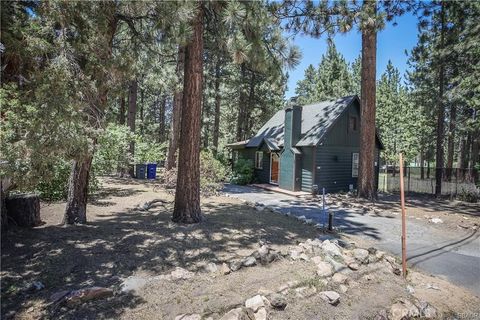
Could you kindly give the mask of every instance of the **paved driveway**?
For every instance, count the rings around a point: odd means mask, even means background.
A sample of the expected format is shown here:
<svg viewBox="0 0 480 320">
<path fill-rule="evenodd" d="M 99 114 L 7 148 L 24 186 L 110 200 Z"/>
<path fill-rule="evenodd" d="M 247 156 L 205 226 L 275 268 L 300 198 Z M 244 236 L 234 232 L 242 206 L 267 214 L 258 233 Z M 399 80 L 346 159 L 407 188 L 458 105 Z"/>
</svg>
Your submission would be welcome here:
<svg viewBox="0 0 480 320">
<path fill-rule="evenodd" d="M 455 232 L 439 230 L 414 219 L 407 219 L 407 251 L 408 263 L 431 274 L 443 277 L 456 284 L 468 288 L 480 297 L 480 231 L 470 229 L 460 229 Z M 397 255 L 401 255 L 401 216 L 389 217 L 378 216 L 360 213 L 354 209 L 338 208 L 328 208 L 335 215 L 334 224 L 344 232 L 377 242 L 377 247 Z M 322 213 L 321 203 L 316 205 L 291 196 L 247 186 L 225 185 L 224 192 L 232 196 L 251 202 L 256 202 L 273 208 L 284 213 L 289 212 L 293 215 L 299 216 L 303 215 L 307 218 L 322 224 L 327 220 Z"/>
</svg>

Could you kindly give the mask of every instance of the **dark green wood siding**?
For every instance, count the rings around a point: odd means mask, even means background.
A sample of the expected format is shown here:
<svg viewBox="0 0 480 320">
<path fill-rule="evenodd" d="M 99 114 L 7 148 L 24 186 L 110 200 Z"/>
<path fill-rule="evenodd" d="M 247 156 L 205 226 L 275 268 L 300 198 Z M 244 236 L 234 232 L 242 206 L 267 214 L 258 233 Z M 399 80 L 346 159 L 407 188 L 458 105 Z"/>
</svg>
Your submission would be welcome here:
<svg viewBox="0 0 480 320">
<path fill-rule="evenodd" d="M 240 158 L 249 159 L 254 167 L 255 163 L 255 155 L 256 151 L 262 151 L 263 153 L 262 169 L 258 169 L 254 168 L 254 182 L 263 183 L 270 183 L 270 154 L 267 148 L 264 145 L 258 149 L 256 148 L 251 148 L 241 149 L 237 150 Z"/>
<path fill-rule="evenodd" d="M 301 148 L 302 153 L 301 160 L 301 190 L 307 192 L 311 192 L 312 183 L 313 179 L 313 152 L 314 148 L 312 147 L 303 147 L 305 148 Z"/>
</svg>

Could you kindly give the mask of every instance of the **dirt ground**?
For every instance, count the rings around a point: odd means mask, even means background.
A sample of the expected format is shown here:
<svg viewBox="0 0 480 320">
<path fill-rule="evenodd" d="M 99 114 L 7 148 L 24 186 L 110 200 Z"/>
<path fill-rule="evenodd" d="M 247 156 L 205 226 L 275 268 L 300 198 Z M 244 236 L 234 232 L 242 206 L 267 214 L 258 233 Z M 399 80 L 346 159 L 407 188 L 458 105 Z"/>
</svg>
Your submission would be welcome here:
<svg viewBox="0 0 480 320">
<path fill-rule="evenodd" d="M 280 286 L 295 280 L 295 284 L 286 294 L 288 305 L 284 311 L 269 310 L 269 319 L 372 319 L 380 311 L 390 307 L 399 297 L 408 297 L 407 285 L 413 287 L 415 297 L 429 302 L 438 309 L 440 318 L 452 318 L 473 319 L 480 314 L 480 298 L 443 280 L 412 270 L 407 280 L 388 272 L 381 263 L 372 263 L 348 275 L 351 279 L 347 293 L 341 293 L 341 303 L 336 306 L 329 305 L 315 293 L 307 297 L 294 289 L 306 287 L 318 292 L 326 289 L 339 290 L 335 284 L 323 284 L 316 275 L 316 267 L 312 262 L 282 258 L 269 264 L 240 269 L 227 275 L 204 272 L 205 265 L 212 262 L 219 265 L 248 255 L 258 248 L 260 240 L 280 252 L 297 247 L 298 243 L 324 235 L 317 229 L 291 218 L 268 211 L 258 211 L 233 198 L 219 196 L 202 200 L 202 209 L 207 221 L 197 225 L 178 225 L 170 222 L 173 196 L 162 190 L 154 191 L 150 182 L 127 179 L 105 178 L 101 189 L 88 206 L 88 225 L 82 226 L 60 227 L 65 203 L 42 204 L 41 217 L 45 224 L 32 230 L 18 229 L 3 233 L 1 252 L 1 319 L 173 319 L 181 313 L 196 313 L 218 319 L 229 310 L 244 304 L 245 300 L 261 292 L 277 291 Z M 76 307 L 53 307 L 50 303 L 50 296 L 57 291 L 83 288 L 97 286 L 112 288 L 115 292 L 113 297 L 84 303 Z M 176 266 L 196 273 L 192 279 L 175 281 L 161 280 L 149 281 L 145 286 L 131 293 L 120 292 L 122 281 L 131 276 L 153 279 L 157 276 L 171 272 Z M 154 199 L 164 200 L 146 211 L 137 207 Z M 46 288 L 36 291 L 26 290 L 33 281 L 40 281 Z M 359 239 L 348 237 L 345 241 L 363 245 Z"/>
</svg>

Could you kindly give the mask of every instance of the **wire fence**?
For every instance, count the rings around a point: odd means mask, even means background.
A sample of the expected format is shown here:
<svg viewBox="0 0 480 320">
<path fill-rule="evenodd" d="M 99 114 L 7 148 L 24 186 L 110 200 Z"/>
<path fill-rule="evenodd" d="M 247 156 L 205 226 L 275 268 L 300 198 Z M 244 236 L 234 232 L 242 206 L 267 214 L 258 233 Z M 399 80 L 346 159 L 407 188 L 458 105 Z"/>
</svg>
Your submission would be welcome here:
<svg viewBox="0 0 480 320">
<path fill-rule="evenodd" d="M 446 195 L 454 197 L 461 193 L 478 193 L 480 189 L 479 173 L 478 170 L 472 169 L 444 168 L 442 171 L 442 195 Z M 436 181 L 435 178 L 435 168 L 404 167 L 404 182 L 405 192 L 412 193 L 435 194 Z M 379 180 L 379 191 L 389 193 L 399 192 L 400 188 L 400 175 L 398 166 L 384 166 L 380 169 Z"/>
</svg>

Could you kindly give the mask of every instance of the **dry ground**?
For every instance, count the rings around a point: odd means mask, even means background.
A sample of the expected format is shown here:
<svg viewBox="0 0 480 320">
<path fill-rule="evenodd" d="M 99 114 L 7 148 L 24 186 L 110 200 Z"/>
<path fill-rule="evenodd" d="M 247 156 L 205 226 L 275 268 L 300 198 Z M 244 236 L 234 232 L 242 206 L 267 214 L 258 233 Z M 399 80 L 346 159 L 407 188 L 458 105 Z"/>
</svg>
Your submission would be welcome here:
<svg viewBox="0 0 480 320">
<path fill-rule="evenodd" d="M 298 281 L 298 286 L 309 286 L 324 289 L 315 275 L 315 266 L 312 262 L 282 259 L 266 266 L 244 268 L 228 275 L 204 273 L 202 268 L 206 263 L 213 262 L 220 264 L 249 254 L 258 247 L 259 241 L 267 241 L 276 250 L 286 250 L 307 239 L 313 239 L 321 235 L 318 230 L 292 219 L 266 210 L 259 212 L 235 199 L 224 197 L 213 197 L 202 200 L 202 209 L 207 219 L 205 223 L 194 225 L 177 225 L 170 222 L 173 197 L 162 190 L 154 192 L 153 185 L 146 182 L 127 179 L 105 178 L 101 189 L 88 208 L 89 225 L 65 227 L 58 225 L 62 218 L 65 203 L 43 204 L 41 214 L 44 225 L 32 230 L 12 230 L 3 235 L 1 277 L 2 318 L 29 319 L 100 319 L 104 318 L 125 319 L 174 319 L 177 314 L 192 312 L 219 318 L 222 314 L 263 290 L 274 290 L 289 281 Z M 383 272 L 379 265 L 372 264 L 351 275 L 352 282 L 347 293 L 341 295 L 341 303 L 336 307 L 328 305 L 316 294 L 308 298 L 299 298 L 294 290 L 287 294 L 288 307 L 283 311 L 270 311 L 270 319 L 333 319 L 372 318 L 378 311 L 389 307 L 398 297 L 407 296 L 406 285 L 412 285 L 418 298 L 429 301 L 447 318 L 455 314 L 472 318 L 480 313 L 480 299 L 467 291 L 441 280 L 412 271 L 407 282 L 398 276 Z M 75 308 L 53 308 L 48 305 L 50 295 L 61 290 L 82 288 L 88 286 L 103 286 L 115 289 L 115 295 L 111 298 L 85 303 Z M 130 276 L 153 276 L 170 272 L 176 265 L 197 273 L 193 279 L 176 281 L 154 281 L 134 293 L 126 294 L 119 292 L 121 281 Z M 160 198 L 166 201 L 147 211 L 139 210 L 137 206 L 151 200 Z M 36 292 L 28 292 L 24 289 L 34 281 L 41 281 L 46 288 Z M 361 245 L 359 239 L 347 239 Z M 368 281 L 365 274 L 373 274 Z"/>
</svg>

